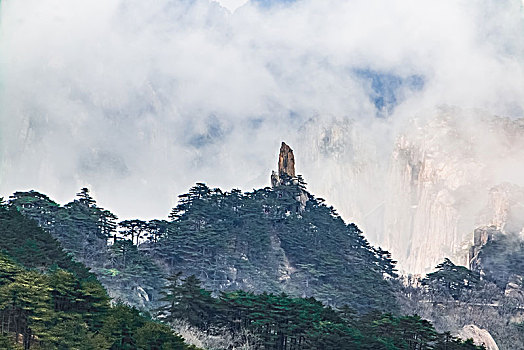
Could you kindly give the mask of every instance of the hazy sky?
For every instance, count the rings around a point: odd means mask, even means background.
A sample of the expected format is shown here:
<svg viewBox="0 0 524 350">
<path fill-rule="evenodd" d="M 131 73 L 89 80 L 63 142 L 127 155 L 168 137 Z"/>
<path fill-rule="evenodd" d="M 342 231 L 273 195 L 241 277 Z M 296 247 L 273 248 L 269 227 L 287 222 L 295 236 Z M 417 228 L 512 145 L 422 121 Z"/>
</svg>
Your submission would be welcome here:
<svg viewBox="0 0 524 350">
<path fill-rule="evenodd" d="M 247 2 L 247 0 L 219 0 L 218 2 L 223 6 L 227 8 L 231 11 L 233 11 Z"/>
<path fill-rule="evenodd" d="M 269 172 L 275 167 L 279 144 L 284 139 L 296 150 L 298 172 L 303 174 L 312 187 L 330 202 L 328 186 L 319 186 L 329 173 L 342 174 L 332 181 L 343 181 L 343 167 L 357 150 L 324 148 L 326 130 L 335 127 L 346 141 L 357 136 L 378 142 L 373 160 L 386 161 L 400 125 L 419 111 L 441 105 L 482 108 L 490 113 L 516 118 L 524 115 L 524 26 L 521 0 L 493 0 L 441 1 L 407 0 L 300 0 L 282 3 L 246 4 L 233 12 L 208 0 L 3 0 L 0 9 L 0 195 L 7 196 L 15 190 L 36 189 L 63 203 L 71 200 L 80 187 L 89 186 L 100 204 L 123 217 L 165 217 L 179 195 L 199 180 L 228 189 L 236 186 L 246 190 L 269 185 Z M 358 123 L 360 135 L 339 128 L 337 123 Z M 244 1 L 220 0 L 225 7 L 233 9 Z"/>
</svg>

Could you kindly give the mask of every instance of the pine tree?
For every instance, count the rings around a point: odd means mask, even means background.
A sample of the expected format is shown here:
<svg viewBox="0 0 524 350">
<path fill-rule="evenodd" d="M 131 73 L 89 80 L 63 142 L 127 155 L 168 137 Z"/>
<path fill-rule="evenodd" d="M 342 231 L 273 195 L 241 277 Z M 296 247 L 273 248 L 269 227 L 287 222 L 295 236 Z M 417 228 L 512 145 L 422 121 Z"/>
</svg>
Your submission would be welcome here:
<svg viewBox="0 0 524 350">
<path fill-rule="evenodd" d="M 193 275 L 181 280 L 181 274 L 177 273 L 169 278 L 169 283 L 164 289 L 162 293 L 163 296 L 160 301 L 167 304 L 158 310 L 160 317 L 167 322 L 173 322 L 174 320 L 181 319 L 187 320 L 191 324 L 200 327 L 204 327 L 209 321 L 214 309 L 214 301 L 209 292 L 201 288 L 201 282 Z"/>
<path fill-rule="evenodd" d="M 14 332 L 16 339 L 16 343 L 20 340 L 25 349 L 29 349 L 36 336 L 43 339 L 47 336 L 47 324 L 51 322 L 52 316 L 52 307 L 50 301 L 50 290 L 45 277 L 34 271 L 28 271 L 16 275 L 13 281 L 0 287 L 0 308 L 5 329 Z"/>
<path fill-rule="evenodd" d="M 147 229 L 148 224 L 144 221 L 135 219 L 133 220 L 128 220 L 122 221 L 118 224 L 122 229 L 121 234 L 125 237 L 130 237 L 130 241 L 135 244 L 139 246 L 140 239 Z"/>
<path fill-rule="evenodd" d="M 136 330 L 137 349 L 142 350 L 184 350 L 188 348 L 181 337 L 174 334 L 172 330 L 166 325 L 154 322 L 149 322 Z"/>
<path fill-rule="evenodd" d="M 437 271 L 430 273 L 422 280 L 422 284 L 436 295 L 444 291 L 445 296 L 450 296 L 455 299 L 458 299 L 465 295 L 466 292 L 472 289 L 481 283 L 479 274 L 469 270 L 466 267 L 454 265 L 447 257 L 441 264 L 437 265 Z"/>
<path fill-rule="evenodd" d="M 79 193 L 76 194 L 78 198 L 78 201 L 83 205 L 87 207 L 91 207 L 92 206 L 96 203 L 94 199 L 90 196 L 89 191 L 90 193 L 89 189 L 84 187 L 84 188 L 81 189 Z"/>
</svg>

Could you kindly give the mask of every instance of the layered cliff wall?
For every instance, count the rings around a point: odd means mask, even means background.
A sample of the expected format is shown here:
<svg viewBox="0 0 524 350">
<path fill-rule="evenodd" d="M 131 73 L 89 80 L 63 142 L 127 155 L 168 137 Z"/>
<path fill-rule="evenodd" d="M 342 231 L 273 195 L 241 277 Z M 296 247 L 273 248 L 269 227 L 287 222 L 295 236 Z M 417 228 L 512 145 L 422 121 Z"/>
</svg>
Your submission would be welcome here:
<svg viewBox="0 0 524 350">
<path fill-rule="evenodd" d="M 480 111 L 442 108 L 412 118 L 393 133 L 380 133 L 387 121 L 377 122 L 373 134 L 366 133 L 370 126 L 346 121 L 334 121 L 319 129 L 314 122 L 304 129 L 310 144 L 308 158 L 299 160 L 312 182 L 311 188 L 336 206 L 346 220 L 357 222 L 371 242 L 390 250 L 402 270 L 413 273 L 428 272 L 445 257 L 451 257 L 456 264 L 467 265 L 475 229 L 492 225 L 504 231 L 520 232 L 524 224 L 524 195 L 520 194 L 524 185 L 524 121 L 487 115 Z M 331 169 L 327 173 L 322 167 Z"/>
</svg>

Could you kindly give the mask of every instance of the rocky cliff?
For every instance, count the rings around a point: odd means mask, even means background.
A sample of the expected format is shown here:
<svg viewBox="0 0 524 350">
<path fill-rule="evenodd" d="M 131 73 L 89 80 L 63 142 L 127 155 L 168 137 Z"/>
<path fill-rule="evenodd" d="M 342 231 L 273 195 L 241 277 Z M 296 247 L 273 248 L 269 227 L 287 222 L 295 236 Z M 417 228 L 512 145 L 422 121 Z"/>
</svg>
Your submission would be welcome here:
<svg viewBox="0 0 524 350">
<path fill-rule="evenodd" d="M 283 176 L 284 174 L 290 177 L 295 177 L 295 161 L 293 151 L 285 142 L 282 142 L 279 155 L 278 170 L 279 176 Z"/>
<path fill-rule="evenodd" d="M 285 142 L 282 142 L 280 149 L 278 161 L 278 168 L 277 172 L 273 171 L 271 175 L 271 183 L 273 187 L 279 186 L 284 184 L 291 179 L 295 178 L 295 160 L 294 156 L 293 151 Z"/>
<path fill-rule="evenodd" d="M 524 120 L 515 120 L 489 115 L 479 111 L 445 107 L 423 113 L 397 125 L 397 129 L 392 134 L 387 120 L 373 123 L 373 135 L 369 133 L 370 126 L 361 122 L 342 120 L 320 123 L 313 121 L 303 131 L 308 144 L 304 145 L 298 140 L 298 145 L 308 150 L 300 159 L 304 171 L 312 182 L 311 189 L 333 202 L 345 219 L 359 223 L 369 240 L 391 251 L 404 271 L 414 273 L 428 272 L 445 257 L 450 257 L 458 264 L 468 264 L 468 252 L 473 240 L 473 233 L 476 228 L 494 225 L 505 230 L 518 231 L 524 226 L 518 219 L 523 217 L 520 190 L 524 185 Z"/>
</svg>

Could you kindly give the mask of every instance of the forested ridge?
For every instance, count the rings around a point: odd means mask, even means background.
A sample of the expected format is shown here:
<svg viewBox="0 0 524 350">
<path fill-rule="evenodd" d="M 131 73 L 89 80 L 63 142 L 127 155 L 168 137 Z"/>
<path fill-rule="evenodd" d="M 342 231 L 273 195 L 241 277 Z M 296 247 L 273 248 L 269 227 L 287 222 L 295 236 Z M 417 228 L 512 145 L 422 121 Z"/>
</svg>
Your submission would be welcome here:
<svg viewBox="0 0 524 350">
<path fill-rule="evenodd" d="M 163 278 L 180 270 L 186 275 L 195 275 L 203 281 L 205 287 L 215 293 L 240 289 L 255 292 L 282 292 L 301 297 L 315 297 L 330 305 L 349 304 L 359 312 L 374 310 L 394 310 L 395 264 L 388 252 L 370 246 L 355 224 L 346 225 L 333 208 L 325 205 L 323 200 L 306 192 L 304 183 L 299 176 L 298 181 L 275 188 L 266 188 L 244 193 L 238 190 L 224 192 L 219 189 L 212 189 L 201 183 L 197 184 L 180 197 L 179 203 L 172 211 L 168 220 L 143 221 L 138 219 L 118 221 L 115 215 L 97 205 L 84 188 L 73 202 L 61 206 L 38 192 L 17 192 L 10 198 L 10 203 L 51 233 L 77 260 L 87 265 L 109 289 L 114 292 L 114 296 L 138 306 L 154 307 Z M 301 193 L 308 194 L 305 206 L 295 199 Z M 135 294 L 122 291 L 132 289 Z"/>
<path fill-rule="evenodd" d="M 480 349 L 471 342 L 459 340 L 446 333 L 438 333 L 429 322 L 417 316 L 400 316 L 396 295 L 400 287 L 393 260 L 388 252 L 370 246 L 356 225 L 344 223 L 333 208 L 306 191 L 304 181 L 299 177 L 283 185 L 244 193 L 238 190 L 226 192 L 198 183 L 182 196 L 167 220 L 119 220 L 114 214 L 100 207 L 84 187 L 72 202 L 61 206 L 43 194 L 34 191 L 14 193 L 1 209 L 1 232 L 2 270 L 0 292 L 3 325 L 2 332 L 6 346 L 49 349 L 182 349 L 190 348 L 173 331 L 181 321 L 205 339 L 228 338 L 227 345 L 210 345 L 206 340 L 190 341 L 203 348 L 229 349 Z M 17 313 L 17 299 L 3 291 L 35 287 L 28 285 L 28 273 L 41 289 L 25 292 L 29 303 L 19 307 L 27 313 Z"/>
</svg>

